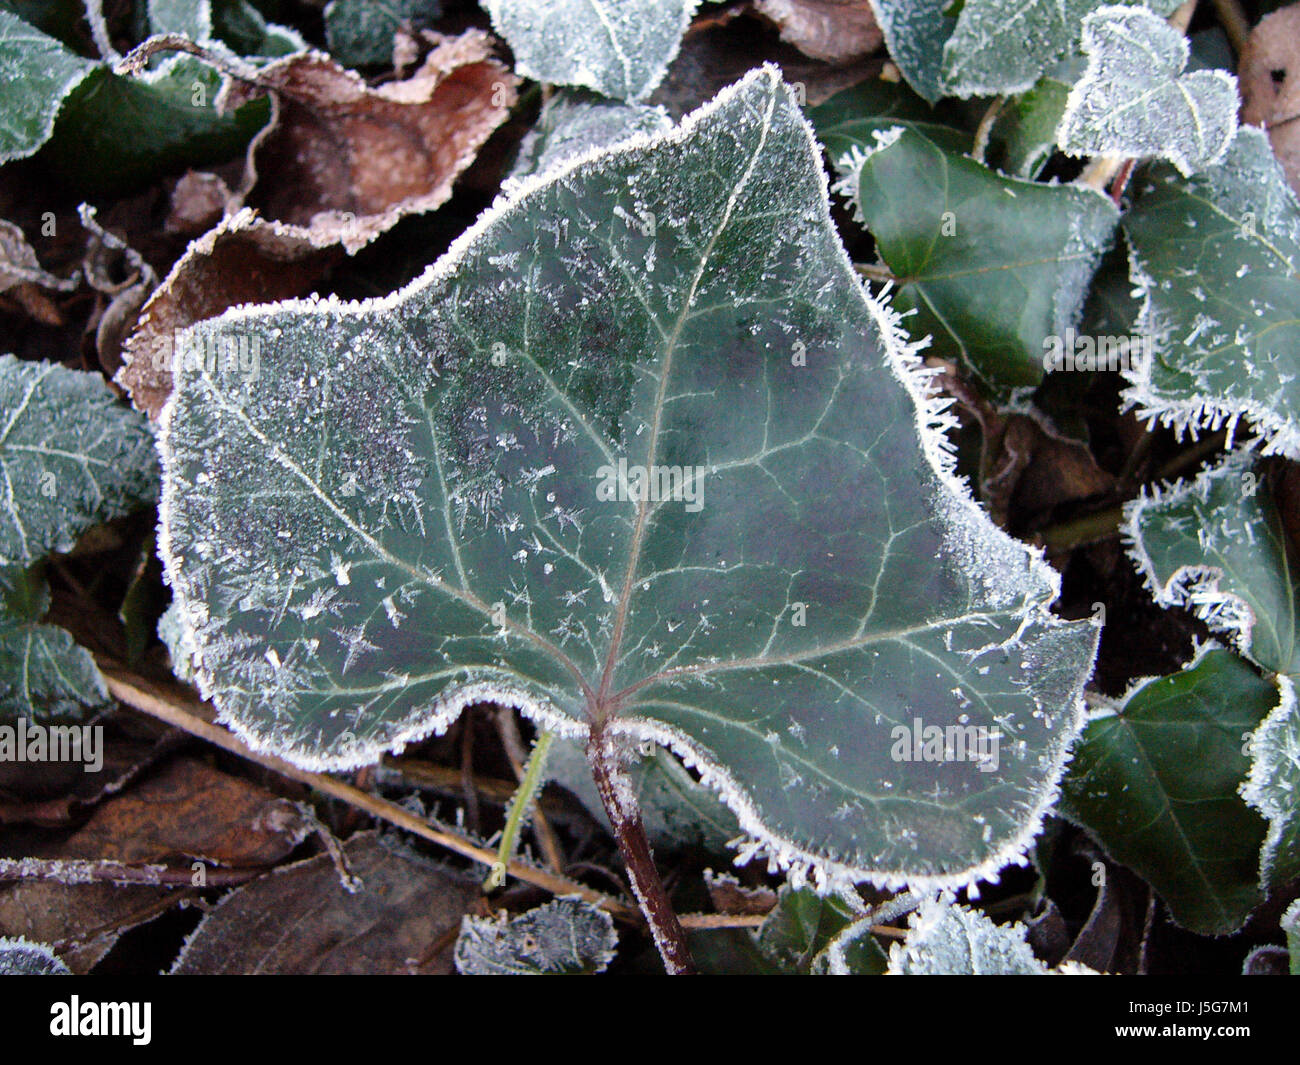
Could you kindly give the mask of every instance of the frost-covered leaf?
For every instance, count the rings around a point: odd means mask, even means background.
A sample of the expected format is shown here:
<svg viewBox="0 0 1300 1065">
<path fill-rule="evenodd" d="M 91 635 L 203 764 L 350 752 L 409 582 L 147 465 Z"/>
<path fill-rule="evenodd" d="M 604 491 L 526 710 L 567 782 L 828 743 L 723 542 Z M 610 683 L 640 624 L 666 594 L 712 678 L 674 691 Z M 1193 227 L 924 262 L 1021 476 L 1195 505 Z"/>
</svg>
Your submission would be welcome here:
<svg viewBox="0 0 1300 1065">
<path fill-rule="evenodd" d="M 1123 395 L 1142 419 L 1168 425 L 1179 432 L 1237 426 L 1239 420 L 1249 421 L 1264 438 L 1263 451 L 1300 459 L 1300 323 L 1296 310 L 1300 302 L 1300 208 L 1261 130 L 1242 126 L 1223 162 L 1186 179 L 1168 165 L 1154 165 L 1137 184 L 1138 199 L 1122 222 L 1130 243 L 1133 276 L 1144 296 L 1138 329 L 1154 338 L 1153 353 L 1125 372 L 1131 384 Z"/>
<path fill-rule="evenodd" d="M 736 818 L 715 793 L 698 782 L 671 752 L 656 747 L 644 756 L 639 753 L 624 769 L 636 798 L 649 839 L 656 848 L 698 847 L 722 854 L 727 843 L 742 834 Z M 546 778 L 560 785 L 575 795 L 594 818 L 608 826 L 608 818 L 593 780 L 582 744 L 573 740 L 557 739 L 549 751 L 546 762 Z"/>
<path fill-rule="evenodd" d="M 850 924 L 832 938 L 812 961 L 811 972 L 815 975 L 884 975 L 888 969 L 888 956 L 872 932 L 873 917 L 869 916 Z"/>
<path fill-rule="evenodd" d="M 640 102 L 657 87 L 679 49 L 682 37 L 700 0 L 482 0 L 496 31 L 508 42 L 516 58 L 515 69 L 523 76 L 542 82 L 590 88 L 608 97 Z"/>
<path fill-rule="evenodd" d="M 325 7 L 324 16 L 329 51 L 344 65 L 349 67 L 392 64 L 394 39 L 399 26 L 406 24 L 415 29 L 430 28 L 441 13 L 440 0 L 334 0 Z"/>
<path fill-rule="evenodd" d="M 212 0 L 147 0 L 147 11 L 150 32 L 154 34 L 182 34 L 197 42 L 204 42 L 211 39 L 213 30 Z"/>
<path fill-rule="evenodd" d="M 1267 818 L 1269 825 L 1260 860 L 1261 879 L 1267 890 L 1278 888 L 1300 875 L 1300 711 L 1295 694 L 1296 678 L 1294 674 L 1278 678 L 1283 697 L 1250 739 L 1251 769 L 1242 793 L 1243 797 Z"/>
<path fill-rule="evenodd" d="M 43 944 L 29 941 L 21 937 L 0 937 L 0 975 L 70 975 L 70 971 L 66 964 L 54 954 L 50 948 Z"/>
<path fill-rule="evenodd" d="M 876 79 L 863 82 L 838 93 L 808 112 L 808 116 L 831 159 L 839 159 L 859 147 L 875 145 L 875 135 L 900 126 L 923 135 L 940 147 L 962 154 L 971 148 L 971 134 L 953 127 L 960 119 L 927 103 L 904 85 Z"/>
<path fill-rule="evenodd" d="M 158 473 L 152 432 L 142 417 L 118 401 L 99 375 L 70 370 L 57 364 L 30 362 L 0 355 L 0 565 L 28 564 L 56 551 L 70 551 L 78 535 L 91 526 L 153 502 L 158 492 Z"/>
<path fill-rule="evenodd" d="M 41 622 L 49 607 L 49 590 L 37 567 L 26 571 L 20 567 L 0 566 L 0 724 L 12 724 L 21 717 L 29 722 L 79 718 L 88 710 L 107 708 L 112 702 L 91 654 L 76 644 L 71 635 L 62 628 Z"/>
<path fill-rule="evenodd" d="M 891 57 L 907 81 L 922 97 L 933 103 L 945 94 L 943 79 L 944 46 L 957 25 L 956 18 L 944 13 L 952 7 L 951 0 L 872 0 L 872 5 Z"/>
<path fill-rule="evenodd" d="M 40 32 L 10 12 L 0 9 L 0 164 L 31 155 L 45 143 L 54 128 L 55 119 L 65 99 L 95 67 L 94 63 L 71 52 L 58 41 Z"/>
<path fill-rule="evenodd" d="M 1028 89 L 1055 63 L 1079 49 L 1084 17 L 1102 6 L 1101 0 L 967 0 L 961 7 L 956 26 L 944 45 L 942 72 L 942 91 L 963 97 L 1019 93 Z M 1163 16 L 1172 13 L 1181 0 L 1146 0 L 1145 6 Z"/>
<path fill-rule="evenodd" d="M 1222 160 L 1236 132 L 1239 101 L 1235 77 L 1221 70 L 1200 70 L 1184 74 L 1190 52 L 1186 36 L 1142 7 L 1106 6 L 1084 18 L 1082 46 L 1090 59 L 1084 75 L 1072 88 L 1056 138 L 1065 152 L 1078 156 L 1105 155 L 1169 159 L 1185 176 Z"/>
<path fill-rule="evenodd" d="M 926 901 L 909 919 L 909 931 L 905 942 L 891 944 L 887 972 L 892 975 L 1046 975 L 1049 970 L 1034 955 L 1025 938 L 1025 927 L 1019 924 L 997 925 L 982 913 L 941 897 Z"/>
<path fill-rule="evenodd" d="M 1111 200 L 1093 191 L 1072 186 L 1049 186 L 1002 176 L 972 159 L 945 151 L 914 131 L 904 131 L 874 135 L 875 143 L 861 144 L 836 162 L 843 176 L 836 189 L 850 198 L 857 216 L 876 239 L 878 254 L 900 280 L 896 306 L 918 309 L 907 325 L 913 336 L 933 335 L 941 352 L 955 351 L 994 389 L 1035 384 L 1043 377 L 1044 337 L 1059 336 L 1076 323 L 1094 271 L 1111 238 L 1119 214 Z"/>
<path fill-rule="evenodd" d="M 513 183 L 571 160 L 596 148 L 606 148 L 637 134 L 651 135 L 663 132 L 673 124 L 664 108 L 607 100 L 584 91 L 559 90 L 544 103 L 537 122 L 521 142 L 517 157 L 504 186 L 509 191 Z"/>
<path fill-rule="evenodd" d="M 1254 455 L 1239 450 L 1192 480 L 1136 498 L 1126 506 L 1124 531 L 1132 558 L 1159 605 L 1188 607 L 1212 629 L 1227 636 L 1235 648 L 1269 671 L 1294 672 L 1300 667 L 1294 582 L 1287 559 L 1286 534 L 1267 483 L 1255 469 Z"/>
<path fill-rule="evenodd" d="M 1300 975 L 1300 899 L 1291 904 L 1284 914 L 1281 920 L 1281 926 L 1287 937 L 1291 975 Z"/>
<path fill-rule="evenodd" d="M 158 620 L 157 633 L 160 640 L 167 649 L 173 674 L 182 681 L 191 682 L 194 676 L 193 667 L 193 657 L 195 650 L 192 639 L 186 630 L 177 604 L 173 601 Z"/>
<path fill-rule="evenodd" d="M 241 55 L 267 57 L 278 56 L 307 49 L 306 43 L 295 30 L 267 22 L 249 0 L 148 0 L 147 10 L 149 30 L 153 34 L 182 34 L 197 42 L 229 46 Z M 384 6 L 397 5 L 414 0 L 384 0 Z M 391 36 L 388 53 L 391 58 Z"/>
<path fill-rule="evenodd" d="M 1006 101 L 992 128 L 987 159 L 989 163 L 1009 175 L 1030 180 L 1037 178 L 1056 151 L 1056 131 L 1063 115 L 1071 85 L 1056 77 L 1044 76 L 1029 90 Z"/>
<path fill-rule="evenodd" d="M 508 919 L 465 916 L 455 948 L 455 965 L 462 975 L 588 975 L 602 972 L 613 958 L 618 936 L 608 913 L 578 898 L 560 898 Z"/>
<path fill-rule="evenodd" d="M 1179 673 L 1138 682 L 1114 708 L 1094 713 L 1068 767 L 1060 807 L 1065 816 L 1088 827 L 1111 857 L 1132 869 L 1153 885 L 1179 924 L 1199 934 L 1225 934 L 1237 930 L 1261 899 L 1259 857 L 1265 834 L 1264 820 L 1238 794 L 1249 768 L 1244 741 L 1279 701 L 1278 688 L 1232 652 L 1211 644 Z"/>
<path fill-rule="evenodd" d="M 309 767 L 352 767 L 449 725 L 464 705 L 485 698 L 518 707 L 553 733 L 582 739 L 597 720 L 601 742 L 656 742 L 674 749 L 728 804 L 775 862 L 831 878 L 962 883 L 1021 854 L 1049 803 L 1081 715 L 1080 688 L 1091 667 L 1098 628 L 1051 615 L 1059 580 L 1041 558 L 995 529 L 950 473 L 936 407 L 921 396 L 919 356 L 905 345 L 897 321 L 858 284 L 830 220 L 819 150 L 789 90 L 765 67 L 669 132 L 536 177 L 484 216 L 417 282 L 393 297 L 351 305 L 317 300 L 234 310 L 185 334 L 196 352 L 260 343 L 258 382 L 184 359 L 162 425 L 165 481 L 160 551 L 199 660 L 199 684 L 242 737 Z M 949 737 L 954 754 L 907 742 L 921 725 Z"/>
<path fill-rule="evenodd" d="M 779 971 L 792 974 L 808 973 L 814 961 L 828 946 L 834 938 L 854 922 L 856 912 L 845 900 L 835 895 L 821 895 L 807 887 L 799 888 L 783 885 L 779 893 L 777 904 L 754 935 L 757 948 Z"/>
</svg>

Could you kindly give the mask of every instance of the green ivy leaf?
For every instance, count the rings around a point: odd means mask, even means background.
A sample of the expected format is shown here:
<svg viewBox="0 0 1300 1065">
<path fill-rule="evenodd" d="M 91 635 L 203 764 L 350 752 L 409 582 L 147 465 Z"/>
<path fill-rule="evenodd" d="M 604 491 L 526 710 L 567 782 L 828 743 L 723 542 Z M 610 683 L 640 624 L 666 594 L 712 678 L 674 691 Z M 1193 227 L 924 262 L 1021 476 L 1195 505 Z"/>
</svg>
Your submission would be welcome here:
<svg viewBox="0 0 1300 1065">
<path fill-rule="evenodd" d="M 1295 594 L 1286 551 L 1286 534 L 1267 485 L 1255 470 L 1254 455 L 1240 450 L 1192 480 L 1144 495 L 1126 505 L 1124 532 L 1131 556 L 1159 605 L 1187 607 L 1215 631 L 1228 637 L 1235 648 L 1269 671 L 1294 672 L 1300 667 Z"/>
<path fill-rule="evenodd" d="M 808 112 L 808 117 L 831 158 L 838 159 L 859 147 L 873 145 L 876 135 L 900 126 L 924 136 L 940 147 L 956 153 L 966 153 L 971 147 L 972 136 L 963 130 L 954 128 L 957 119 L 942 108 L 934 108 L 903 85 L 877 80 L 870 80 L 839 92 Z"/>
<path fill-rule="evenodd" d="M 832 895 L 821 895 L 807 887 L 796 889 L 784 884 L 779 891 L 777 904 L 754 934 L 756 948 L 778 971 L 790 974 L 807 974 L 814 962 L 837 936 L 854 922 L 857 912 L 842 898 Z"/>
<path fill-rule="evenodd" d="M 701 0 L 482 0 L 496 31 L 508 42 L 516 58 L 515 69 L 521 75 L 541 82 L 590 88 L 606 96 L 631 101 L 642 101 L 658 86 L 680 46 L 681 39 Z"/>
<path fill-rule="evenodd" d="M 508 192 L 512 183 L 566 162 L 594 149 L 608 147 L 637 134 L 651 135 L 664 132 L 673 124 L 663 107 L 620 103 L 579 90 L 558 90 L 546 101 L 534 126 L 521 142 L 516 159 L 504 187 Z"/>
<path fill-rule="evenodd" d="M 963 97 L 1018 93 L 1027 90 L 1055 63 L 1076 51 L 1080 47 L 1084 17 L 1102 6 L 1102 0 L 965 0 L 955 28 L 944 45 L 942 80 L 943 92 Z M 1172 14 L 1181 0 L 1146 0 L 1145 6 L 1162 16 Z"/>
<path fill-rule="evenodd" d="M 86 711 L 108 708 L 113 704 L 91 654 L 77 645 L 70 634 L 60 627 L 40 623 L 49 607 L 49 589 L 37 567 L 26 571 L 19 567 L 0 567 L 0 724 L 12 724 L 22 717 L 30 722 L 54 719 L 80 719 Z"/>
<path fill-rule="evenodd" d="M 56 40 L 35 29 L 8 11 L 0 9 L 0 164 L 29 156 L 38 150 L 50 137 L 58 113 L 66 98 L 96 66 L 94 62 L 75 55 Z"/>
<path fill-rule="evenodd" d="M 1250 745 L 1252 765 L 1241 795 L 1249 804 L 1262 813 L 1269 823 L 1268 833 L 1261 851 L 1260 866 L 1261 881 L 1268 890 L 1280 888 L 1300 875 L 1300 779 L 1300 711 L 1296 698 L 1296 676 L 1292 674 L 1278 678 L 1283 697 L 1251 738 Z"/>
<path fill-rule="evenodd" d="M 1201 70 L 1183 75 L 1189 56 L 1189 43 L 1183 34 L 1143 7 L 1104 7 L 1084 18 L 1082 46 L 1089 59 L 1087 69 L 1070 93 L 1057 137 L 1063 150 L 1075 156 L 1108 155 L 1170 159 L 1184 176 L 1221 161 L 1236 133 L 1239 101 L 1235 77 L 1221 70 Z"/>
<path fill-rule="evenodd" d="M 1047 806 L 1080 717 L 1080 691 L 1095 652 L 1097 627 L 1052 616 L 1059 578 L 1038 556 L 995 529 L 951 474 L 939 407 L 922 397 L 923 373 L 896 320 L 858 284 L 831 224 L 818 148 L 793 98 L 771 67 L 755 72 L 673 130 L 539 175 L 489 212 L 417 283 L 395 296 L 360 304 L 304 301 L 237 310 L 193 328 L 163 422 L 164 488 L 160 550 L 199 662 L 198 679 L 224 720 L 256 747 L 320 769 L 356 766 L 448 725 L 466 704 L 486 698 L 517 707 L 558 735 L 667 745 L 737 812 L 742 826 L 777 864 L 826 879 L 963 883 L 1021 855 Z M 1002 754 L 934 761 L 923 750 L 902 751 L 922 718 L 926 727 L 973 730 Z M 250 381 L 228 355 L 258 345 L 261 375 Z"/>
<path fill-rule="evenodd" d="M 931 104 L 946 94 L 943 83 L 944 46 L 957 25 L 955 17 L 948 15 L 952 0 L 873 0 L 871 5 L 881 29 L 890 55 L 909 85 Z"/>
<path fill-rule="evenodd" d="M 874 917 L 869 915 L 855 921 L 833 937 L 813 960 L 811 970 L 812 975 L 884 975 L 888 970 L 888 956 L 872 932 Z"/>
<path fill-rule="evenodd" d="M 0 975 L 70 975 L 71 971 L 65 963 L 55 955 L 51 949 L 44 944 L 32 942 L 20 937 L 0 937 Z"/>
<path fill-rule="evenodd" d="M 857 215 L 876 240 L 878 254 L 899 279 L 898 306 L 918 312 L 908 326 L 914 336 L 930 335 L 940 342 L 940 351 L 954 351 L 995 390 L 1035 384 L 1042 378 L 1046 336 L 1060 336 L 1077 321 L 1092 276 L 1110 241 L 1119 213 L 1108 198 L 1088 189 L 1071 186 L 1048 186 L 1001 176 L 974 160 L 945 151 L 912 131 L 878 135 L 874 145 L 860 145 L 836 162 L 843 176 L 836 189 L 850 198 Z"/>
<path fill-rule="evenodd" d="M 989 163 L 1010 176 L 1031 180 L 1038 178 L 1056 151 L 1056 131 L 1063 115 L 1070 90 L 1070 84 L 1052 76 L 1043 76 L 1030 90 L 1007 101 L 993 124 L 987 156 Z"/>
<path fill-rule="evenodd" d="M 416 28 L 429 28 L 442 12 L 439 0 L 333 0 L 326 6 L 324 14 L 327 42 L 331 54 L 344 66 L 391 65 L 395 34 L 404 21 Z"/>
<path fill-rule="evenodd" d="M 119 402 L 98 374 L 70 370 L 56 364 L 27 362 L 5 354 L 0 361 L 0 565 L 29 564 L 55 551 L 70 551 L 80 533 L 94 525 L 151 503 L 158 495 L 158 473 L 152 432 L 144 417 Z"/>
<path fill-rule="evenodd" d="M 1179 925 L 1201 934 L 1226 934 L 1238 929 L 1261 899 L 1259 854 L 1266 835 L 1263 819 L 1237 794 L 1250 766 L 1242 743 L 1278 703 L 1278 689 L 1230 651 L 1210 645 L 1179 673 L 1138 682 L 1113 709 L 1092 716 L 1067 772 L 1060 809 L 1066 817 L 1090 828 L 1110 857 L 1132 869 L 1153 885 Z"/>
<path fill-rule="evenodd" d="M 464 916 L 454 954 L 456 967 L 462 975 L 587 975 L 602 972 L 613 958 L 618 938 L 608 913 L 578 898 L 560 898 L 507 919 Z"/>
<path fill-rule="evenodd" d="M 1300 900 L 1296 900 L 1286 911 L 1280 923 L 1287 938 L 1291 975 L 1300 975 Z"/>
<path fill-rule="evenodd" d="M 213 32 L 212 0 L 147 0 L 147 12 L 150 30 L 154 34 L 182 34 L 197 42 L 205 42 L 211 39 Z"/>
<path fill-rule="evenodd" d="M 1034 955 L 1025 938 L 1025 929 L 1021 924 L 998 925 L 980 912 L 942 898 L 926 900 L 909 918 L 909 932 L 905 942 L 891 945 L 887 971 L 889 975 L 1046 975 L 1048 970 Z"/>
<path fill-rule="evenodd" d="M 1122 222 L 1130 244 L 1132 273 L 1144 298 L 1138 329 L 1153 337 L 1153 352 L 1125 373 L 1131 384 L 1123 396 L 1142 419 L 1173 427 L 1178 434 L 1235 427 L 1244 418 L 1264 437 L 1263 454 L 1280 453 L 1300 460 L 1300 322 L 1296 309 L 1300 304 L 1300 208 L 1262 130 L 1242 126 L 1223 162 L 1186 179 L 1168 165 L 1154 165 L 1138 183 L 1136 203 Z"/>
</svg>

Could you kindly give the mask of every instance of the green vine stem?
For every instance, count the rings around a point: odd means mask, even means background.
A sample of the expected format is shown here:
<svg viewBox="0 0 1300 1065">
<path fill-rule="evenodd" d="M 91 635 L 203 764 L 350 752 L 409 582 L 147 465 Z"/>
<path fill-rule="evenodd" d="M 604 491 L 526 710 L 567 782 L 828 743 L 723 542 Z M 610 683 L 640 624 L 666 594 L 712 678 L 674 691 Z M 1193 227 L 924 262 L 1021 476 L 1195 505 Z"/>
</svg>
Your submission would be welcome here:
<svg viewBox="0 0 1300 1065">
<path fill-rule="evenodd" d="M 554 733 L 542 731 L 535 742 L 518 788 L 508 807 L 507 818 L 498 849 L 498 860 L 492 866 L 483 886 L 484 892 L 492 892 L 503 886 L 507 873 L 507 868 L 516 848 L 524 818 L 531 809 L 544 781 L 543 771 L 549 750 L 554 739 Z"/>
</svg>

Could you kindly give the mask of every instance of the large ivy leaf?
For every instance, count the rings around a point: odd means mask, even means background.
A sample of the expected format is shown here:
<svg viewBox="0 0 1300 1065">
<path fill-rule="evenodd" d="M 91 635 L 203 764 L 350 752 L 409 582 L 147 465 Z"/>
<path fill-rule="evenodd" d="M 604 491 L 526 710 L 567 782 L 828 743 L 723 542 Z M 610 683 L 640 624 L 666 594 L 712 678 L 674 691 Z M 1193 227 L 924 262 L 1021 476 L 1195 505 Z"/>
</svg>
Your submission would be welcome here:
<svg viewBox="0 0 1300 1065">
<path fill-rule="evenodd" d="M 945 94 L 943 83 L 944 46 L 956 26 L 955 18 L 946 13 L 952 6 L 949 0 L 871 0 L 871 5 L 883 34 L 890 55 L 906 80 L 923 97 L 932 104 Z"/>
<path fill-rule="evenodd" d="M 672 130 L 537 176 L 485 215 L 415 284 L 393 297 L 354 305 L 315 300 L 238 309 L 192 328 L 177 366 L 176 390 L 163 418 L 164 491 L 160 551 L 197 654 L 199 684 L 242 737 L 309 767 L 351 767 L 448 725 L 468 702 L 488 698 L 517 707 L 558 734 L 670 746 L 736 811 L 743 827 L 777 864 L 829 878 L 964 882 L 1021 855 L 1048 805 L 1080 716 L 1080 690 L 1095 653 L 1096 626 L 1050 615 L 1059 580 L 1041 558 L 995 529 L 952 476 L 935 401 L 922 399 L 922 372 L 895 319 L 858 284 L 830 221 L 824 175 L 812 132 L 774 69 L 764 67 Z M 919 725 L 980 730 L 1000 758 L 902 759 L 897 733 Z M 260 351 L 259 380 L 222 369 L 239 346 Z M 666 474 L 665 491 L 644 491 L 638 465 Z"/>
<path fill-rule="evenodd" d="M 55 551 L 71 550 L 78 535 L 89 527 L 152 502 L 157 497 L 158 475 L 153 436 L 145 418 L 118 401 L 99 375 L 74 371 L 55 364 L 30 362 L 0 355 L 0 565 L 29 564 Z"/>
<path fill-rule="evenodd" d="M 1081 43 L 1083 17 L 1102 6 L 1100 0 L 967 0 L 962 6 L 955 28 L 944 45 L 942 83 L 943 91 L 963 97 L 1018 93 L 1029 89 L 1052 64 L 1076 51 Z M 1163 16 L 1173 12 L 1181 0 L 1145 0 L 1145 6 Z"/>
<path fill-rule="evenodd" d="M 1186 179 L 1168 165 L 1153 166 L 1139 183 L 1137 204 L 1125 215 L 1133 278 L 1142 290 L 1141 332 L 1154 337 L 1152 353 L 1125 372 L 1131 384 L 1123 395 L 1141 418 L 1173 427 L 1179 434 L 1236 425 L 1244 418 L 1264 437 L 1262 452 L 1300 458 L 1300 374 L 1296 354 L 1300 349 L 1300 277 L 1300 208 L 1262 130 L 1242 126 L 1223 162 Z"/>
<path fill-rule="evenodd" d="M 681 39 L 701 0 L 482 0 L 496 31 L 511 45 L 519 74 L 542 82 L 590 88 L 606 96 L 633 101 L 643 100 L 658 86 L 680 46 Z"/>
<path fill-rule="evenodd" d="M 1111 200 L 1087 188 L 1041 185 L 1000 175 L 974 160 L 945 151 L 913 131 L 875 135 L 875 144 L 858 146 L 836 163 L 843 176 L 836 189 L 850 198 L 857 215 L 876 239 L 878 254 L 899 279 L 898 305 L 919 311 L 908 324 L 914 336 L 930 335 L 958 354 L 989 384 L 1003 389 L 1037 383 L 1043 375 L 1044 338 L 1061 335 L 1077 322 L 1093 272 L 1109 244 L 1119 214 Z"/>
<path fill-rule="evenodd" d="M 26 571 L 19 567 L 0 567 L 0 723 L 12 723 L 21 717 L 29 721 L 79 717 L 87 710 L 111 706 L 107 689 L 90 653 L 77 645 L 70 634 L 58 626 L 40 623 L 50 605 L 49 588 L 36 568 Z"/>
<path fill-rule="evenodd" d="M 618 937 L 608 913 L 578 898 L 559 898 L 511 918 L 464 917 L 454 956 L 457 969 L 464 975 L 588 975 L 603 971 L 613 958 Z"/>
<path fill-rule="evenodd" d="M 1190 54 L 1188 39 L 1162 19 L 1141 7 L 1107 6 L 1084 18 L 1082 46 L 1089 58 L 1087 69 L 1070 93 L 1057 138 L 1064 151 L 1077 156 L 1104 155 L 1165 158 L 1171 161 L 1185 175 L 1222 160 L 1237 130 L 1238 97 L 1235 77 L 1221 70 L 1199 70 L 1183 75 Z"/>
<path fill-rule="evenodd" d="M 9 11 L 0 8 L 0 164 L 31 155 L 43 145 L 53 130 L 56 117 L 65 99 L 96 65 L 92 62 L 74 54 L 53 38 L 35 29 Z"/>
<path fill-rule="evenodd" d="M 1263 819 L 1237 794 L 1250 767 L 1242 743 L 1278 703 L 1278 689 L 1230 651 L 1210 645 L 1179 673 L 1140 682 L 1111 710 L 1101 710 L 1092 717 L 1066 774 L 1061 809 L 1065 816 L 1090 828 L 1110 856 L 1138 873 L 1162 896 L 1177 923 L 1200 934 L 1226 934 L 1237 929 L 1261 899 L 1259 853 L 1266 834 Z"/>
<path fill-rule="evenodd" d="M 1125 532 L 1134 561 L 1160 604 L 1188 606 L 1214 629 L 1228 635 L 1237 649 L 1268 671 L 1280 673 L 1281 699 L 1250 742 L 1251 768 L 1241 794 L 1269 820 L 1269 833 L 1260 856 L 1261 876 L 1266 886 L 1277 886 L 1300 872 L 1300 710 L 1295 705 L 1294 688 L 1300 673 L 1297 622 L 1297 590 L 1288 559 L 1285 530 L 1266 481 L 1255 472 L 1251 453 L 1238 451 L 1191 480 L 1134 501 L 1126 509 Z"/>
</svg>

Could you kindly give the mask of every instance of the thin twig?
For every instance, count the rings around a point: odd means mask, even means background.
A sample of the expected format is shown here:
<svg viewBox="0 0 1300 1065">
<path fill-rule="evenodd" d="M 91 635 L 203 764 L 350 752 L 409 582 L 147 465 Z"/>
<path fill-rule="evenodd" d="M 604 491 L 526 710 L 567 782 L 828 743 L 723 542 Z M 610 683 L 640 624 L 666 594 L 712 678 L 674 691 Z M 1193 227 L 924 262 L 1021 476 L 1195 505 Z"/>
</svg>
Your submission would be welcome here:
<svg viewBox="0 0 1300 1065">
<path fill-rule="evenodd" d="M 975 133 L 971 154 L 971 158 L 980 163 L 984 163 L 986 153 L 992 130 L 1007 100 L 1006 95 L 997 95 L 992 101 L 982 117 Z"/>
<path fill-rule="evenodd" d="M 1239 56 L 1244 49 L 1251 32 L 1250 24 L 1240 3 L 1236 0 L 1213 0 L 1215 11 L 1235 53 Z"/>
<path fill-rule="evenodd" d="M 526 773 L 533 769 L 535 759 L 538 777 L 533 784 L 528 804 L 535 835 L 549 868 L 558 873 L 562 872 L 566 862 L 555 833 L 537 800 L 546 778 L 540 776 L 551 741 L 550 737 L 543 743 L 541 734 L 531 756 L 524 747 L 514 710 L 504 706 L 498 708 L 495 720 L 504 747 L 518 781 L 524 785 Z"/>
<path fill-rule="evenodd" d="M 209 723 L 174 700 L 151 691 L 142 679 L 100 662 L 100 666 L 110 693 L 121 702 L 132 708 L 331 797 L 347 803 L 395 826 L 490 868 L 498 859 L 495 853 L 447 830 L 433 826 L 397 804 L 367 793 L 327 775 L 302 770 L 278 758 L 253 751 L 226 730 Z M 632 907 L 577 882 L 516 860 L 508 864 L 509 875 L 558 895 L 576 895 L 624 920 L 637 920 Z"/>
<path fill-rule="evenodd" d="M 102 0 L 85 0 L 84 8 L 86 19 L 89 25 L 91 37 L 101 59 L 108 63 L 115 63 L 120 59 L 120 55 L 113 46 L 102 9 Z"/>
</svg>

